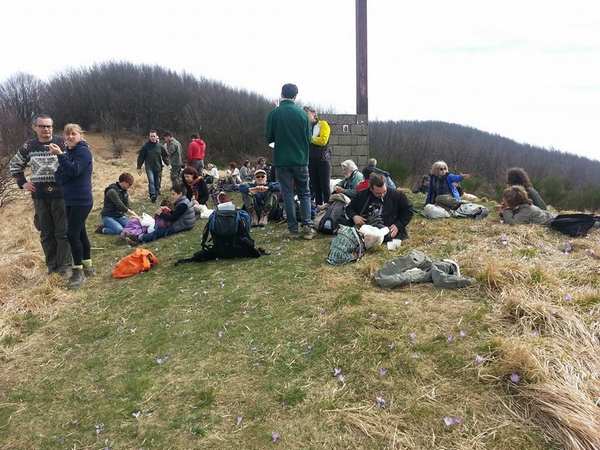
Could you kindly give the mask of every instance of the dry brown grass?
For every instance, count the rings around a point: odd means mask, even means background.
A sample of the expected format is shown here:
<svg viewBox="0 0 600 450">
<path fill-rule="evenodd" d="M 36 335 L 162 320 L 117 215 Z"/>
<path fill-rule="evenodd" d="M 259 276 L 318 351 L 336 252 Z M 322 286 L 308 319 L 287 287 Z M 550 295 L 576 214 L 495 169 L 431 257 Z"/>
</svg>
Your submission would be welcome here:
<svg viewBox="0 0 600 450">
<path fill-rule="evenodd" d="M 3 225 L 0 229 L 0 239 L 2 250 L 0 257 L 0 331 L 0 340 L 7 337 L 19 337 L 21 333 L 19 317 L 31 312 L 44 319 L 52 317 L 77 296 L 65 290 L 58 277 L 48 277 L 39 240 L 39 234 L 33 223 L 33 203 L 28 193 L 19 192 L 17 200 L 2 208 Z M 113 159 L 109 149 L 110 141 L 99 135 L 89 135 L 87 138 L 91 145 L 94 157 L 93 191 L 95 202 L 94 208 L 88 220 L 89 224 L 94 224 L 99 221 L 98 214 L 102 204 L 103 189 L 115 180 L 119 173 L 126 171 L 133 173 L 139 181 L 130 192 L 133 198 L 143 196 L 145 177 L 137 177 L 135 171 L 135 153 L 138 143 L 131 140 L 126 141 L 126 150 L 122 159 Z"/>
</svg>

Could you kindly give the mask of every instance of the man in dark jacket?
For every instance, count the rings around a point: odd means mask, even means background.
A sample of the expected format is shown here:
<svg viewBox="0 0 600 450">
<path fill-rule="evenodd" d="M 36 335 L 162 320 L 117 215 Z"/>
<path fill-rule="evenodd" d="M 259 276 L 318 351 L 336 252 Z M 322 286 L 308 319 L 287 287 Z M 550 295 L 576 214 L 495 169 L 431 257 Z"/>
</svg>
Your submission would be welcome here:
<svg viewBox="0 0 600 450">
<path fill-rule="evenodd" d="M 385 177 L 382 174 L 372 173 L 369 179 L 369 189 L 358 193 L 357 195 L 346 208 L 346 213 L 356 226 L 361 226 L 367 224 L 375 226 L 380 228 L 385 226 L 389 228 L 390 232 L 386 237 L 385 241 L 393 239 L 408 239 L 406 227 L 412 218 L 413 213 L 411 204 L 407 197 L 401 192 L 396 190 L 388 190 Z"/>
<path fill-rule="evenodd" d="M 53 136 L 53 121 L 48 115 L 39 115 L 33 121 L 32 126 L 37 138 L 28 141 L 19 149 L 9 163 L 10 172 L 20 188 L 31 192 L 35 209 L 34 224 L 40 232 L 41 243 L 44 253 L 48 273 L 56 272 L 70 278 L 71 252 L 67 237 L 66 211 L 62 187 L 56 183 L 55 174 L 58 167 L 58 157 L 50 153 L 49 144 L 54 143 L 63 148 L 64 143 L 62 139 Z M 27 166 L 31 167 L 32 172 L 29 180 L 26 179 L 24 172 Z"/>
<path fill-rule="evenodd" d="M 163 163 L 168 166 L 169 162 L 168 156 L 166 150 L 159 142 L 158 132 L 152 129 L 149 133 L 149 140 L 143 145 L 138 154 L 137 163 L 138 174 L 141 175 L 141 168 L 144 164 L 148 180 L 149 195 L 151 202 L 155 202 L 160 193 Z"/>
</svg>

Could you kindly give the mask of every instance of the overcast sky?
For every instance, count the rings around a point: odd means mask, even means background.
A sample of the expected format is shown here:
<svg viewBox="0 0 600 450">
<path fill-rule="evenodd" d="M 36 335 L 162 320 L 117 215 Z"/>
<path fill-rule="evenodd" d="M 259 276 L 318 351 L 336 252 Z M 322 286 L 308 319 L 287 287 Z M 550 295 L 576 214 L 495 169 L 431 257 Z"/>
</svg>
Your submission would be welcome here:
<svg viewBox="0 0 600 450">
<path fill-rule="evenodd" d="M 506 0 L 494 2 L 456 0 L 450 1 L 399 1 L 371 0 L 368 5 L 369 49 L 369 110 L 371 119 L 414 120 L 439 120 L 467 125 L 525 142 L 600 159 L 600 0 Z M 302 101 L 335 108 L 339 112 L 355 112 L 355 81 L 354 0 L 327 0 L 313 3 L 287 0 L 149 1 L 106 0 L 95 2 L 56 0 L 4 1 L 2 8 L 0 81 L 20 70 L 46 79 L 64 69 L 113 59 L 156 64 L 214 79 L 276 98 L 283 82 L 296 82 Z"/>
</svg>

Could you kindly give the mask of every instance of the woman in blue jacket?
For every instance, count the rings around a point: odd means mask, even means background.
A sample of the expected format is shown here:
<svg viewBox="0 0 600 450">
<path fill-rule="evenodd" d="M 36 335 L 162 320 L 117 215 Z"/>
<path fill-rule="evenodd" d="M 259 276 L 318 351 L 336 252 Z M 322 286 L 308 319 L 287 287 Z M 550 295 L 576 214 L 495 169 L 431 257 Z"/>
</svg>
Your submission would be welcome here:
<svg viewBox="0 0 600 450">
<path fill-rule="evenodd" d="M 92 276 L 94 272 L 91 259 L 91 247 L 86 230 L 86 220 L 93 205 L 91 180 L 93 167 L 93 161 L 91 152 L 87 143 L 83 138 L 83 132 L 79 124 L 67 124 L 64 129 L 64 138 L 66 147 L 64 151 L 57 144 L 50 144 L 49 149 L 51 153 L 57 155 L 59 164 L 56 174 L 57 181 L 63 188 L 67 219 L 67 236 L 70 244 L 73 261 L 73 273 L 69 281 L 69 288 L 74 289 L 79 288 L 85 280 L 86 276 Z"/>
<path fill-rule="evenodd" d="M 431 170 L 429 188 L 426 201 L 426 204 L 435 204 L 452 209 L 456 209 L 461 203 L 461 197 L 458 189 L 458 185 L 462 180 L 470 177 L 470 174 L 459 174 L 449 173 L 447 164 L 443 161 L 437 161 L 432 166 Z"/>
</svg>

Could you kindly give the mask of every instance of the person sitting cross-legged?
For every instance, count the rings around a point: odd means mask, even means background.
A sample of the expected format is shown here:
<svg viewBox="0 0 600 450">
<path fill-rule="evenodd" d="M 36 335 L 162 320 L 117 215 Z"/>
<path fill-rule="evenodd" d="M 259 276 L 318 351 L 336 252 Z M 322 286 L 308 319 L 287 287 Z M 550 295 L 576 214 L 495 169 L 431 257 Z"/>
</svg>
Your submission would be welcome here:
<svg viewBox="0 0 600 450">
<path fill-rule="evenodd" d="M 153 232 L 140 235 L 136 241 L 130 241 L 130 243 L 135 244 L 148 242 L 180 232 L 192 229 L 196 220 L 196 216 L 192 204 L 185 194 L 185 188 L 179 184 L 171 188 L 171 200 L 174 207 L 172 211 L 168 208 L 162 207 L 157 211 L 158 217 L 165 223 L 170 225 L 161 228 L 157 226 Z"/>
<path fill-rule="evenodd" d="M 366 224 L 381 228 L 386 227 L 390 230 L 389 234 L 385 236 L 384 242 L 394 239 L 408 239 L 406 228 L 413 215 L 411 203 L 403 193 L 397 190 L 389 190 L 387 187 L 385 176 L 375 173 L 371 173 L 369 180 L 369 189 L 358 193 L 356 197 L 352 199 L 350 203 L 346 208 L 346 214 L 358 228 Z"/>
<path fill-rule="evenodd" d="M 269 214 L 274 207 L 277 207 L 278 202 L 276 193 L 280 191 L 280 186 L 278 182 L 267 182 L 267 175 L 266 171 L 262 169 L 257 169 L 254 174 L 254 181 L 251 183 L 245 183 L 240 185 L 239 189 L 242 195 L 245 208 L 251 216 L 252 220 L 252 226 L 265 226 L 268 222 Z"/>
</svg>

